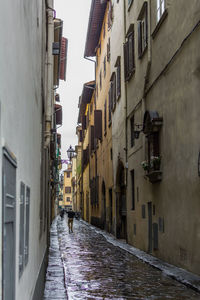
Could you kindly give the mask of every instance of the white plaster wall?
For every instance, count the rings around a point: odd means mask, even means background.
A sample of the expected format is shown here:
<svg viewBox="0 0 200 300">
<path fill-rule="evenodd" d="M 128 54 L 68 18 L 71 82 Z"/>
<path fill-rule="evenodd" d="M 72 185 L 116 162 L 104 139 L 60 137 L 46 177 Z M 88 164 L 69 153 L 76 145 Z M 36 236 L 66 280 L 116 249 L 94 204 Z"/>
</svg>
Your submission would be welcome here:
<svg viewBox="0 0 200 300">
<path fill-rule="evenodd" d="M 125 120 L 126 112 L 125 108 L 126 104 L 125 95 L 124 72 L 124 63 L 123 65 L 124 58 L 123 54 L 124 32 L 124 1 L 119 1 L 117 4 L 117 0 L 113 1 L 113 2 L 113 23 L 111 29 L 110 37 L 111 45 L 111 74 L 116 71 L 115 64 L 118 56 L 122 57 L 121 58 L 121 96 L 116 104 L 116 108 L 112 114 L 112 133 L 113 155 L 113 160 L 114 182 L 115 185 L 116 181 L 116 176 L 118 161 L 118 155 L 120 154 L 121 160 L 125 163 L 125 152 L 124 148 L 126 147 L 125 126 Z"/>
<path fill-rule="evenodd" d="M 1 97 L 0 99 L 0 199 L 2 199 L 2 153 L 1 138 Z M 0 202 L 0 257 L 2 257 L 2 200 Z M 2 282 L 2 258 L 0 261 L 0 282 Z M 0 285 L 0 299 L 2 299 L 2 285 Z"/>
<path fill-rule="evenodd" d="M 41 28 L 42 5 L 42 1 L 26 0 L 7 0 L 2 2 L 0 13 L 1 24 L 0 29 L 1 42 L 0 55 L 0 90 L 1 112 L 1 120 L 2 128 L 0 137 L 1 147 L 6 146 L 13 152 L 17 159 L 17 194 L 16 217 L 16 300 L 26 300 L 31 299 L 34 291 L 35 285 L 46 247 L 46 241 L 44 236 L 39 242 L 39 217 L 40 195 L 40 174 L 41 152 L 41 49 L 42 43 L 41 38 L 42 26 Z M 31 193 L 30 220 L 29 251 L 29 261 L 20 280 L 18 274 L 19 226 L 19 212 L 20 180 L 30 187 Z M 0 207 L 0 216 L 1 214 L 1 205 Z"/>
</svg>

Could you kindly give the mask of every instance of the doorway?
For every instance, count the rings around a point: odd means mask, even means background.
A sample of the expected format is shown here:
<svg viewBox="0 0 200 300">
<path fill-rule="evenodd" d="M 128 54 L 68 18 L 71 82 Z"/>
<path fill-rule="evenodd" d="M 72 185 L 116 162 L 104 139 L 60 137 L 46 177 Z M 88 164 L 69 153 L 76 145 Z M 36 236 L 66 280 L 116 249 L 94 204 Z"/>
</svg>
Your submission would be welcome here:
<svg viewBox="0 0 200 300">
<path fill-rule="evenodd" d="M 152 253 L 152 202 L 148 202 L 148 253 Z"/>
</svg>

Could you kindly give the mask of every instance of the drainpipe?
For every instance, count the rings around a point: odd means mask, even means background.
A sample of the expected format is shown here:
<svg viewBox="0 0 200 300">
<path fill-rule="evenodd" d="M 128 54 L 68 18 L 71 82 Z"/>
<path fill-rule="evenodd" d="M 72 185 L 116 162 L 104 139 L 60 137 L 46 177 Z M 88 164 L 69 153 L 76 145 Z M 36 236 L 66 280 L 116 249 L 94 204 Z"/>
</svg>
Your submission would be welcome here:
<svg viewBox="0 0 200 300">
<path fill-rule="evenodd" d="M 151 67 L 152 55 L 152 51 L 151 34 L 151 0 L 148 0 L 148 54 L 147 52 L 148 58 L 146 72 L 145 76 L 143 92 L 142 103 L 142 115 L 144 116 L 146 109 L 146 90 L 149 80 L 150 71 Z M 143 155 L 145 158 L 145 136 L 143 136 Z"/>
<path fill-rule="evenodd" d="M 48 27 L 48 44 L 46 68 L 47 70 L 47 77 L 46 88 L 47 86 L 46 102 L 45 113 L 46 111 L 45 126 L 45 147 L 48 147 L 50 143 L 51 133 L 52 118 L 53 98 L 53 63 L 52 46 L 54 39 L 54 26 L 53 17 L 54 19 L 53 12 L 53 8 L 52 10 L 53 4 L 53 0 L 46 0 L 47 17 Z"/>
<path fill-rule="evenodd" d="M 128 124 L 127 123 L 128 119 L 127 121 L 127 84 L 125 81 L 124 85 L 125 89 L 125 108 L 124 106 L 125 112 L 125 149 L 124 147 L 125 153 L 125 158 L 126 166 L 125 164 L 126 171 L 125 182 L 126 180 L 125 184 L 127 184 L 127 177 L 128 173 L 127 169 L 128 170 L 127 166 L 128 162 L 128 145 L 127 128 Z M 123 43 L 127 42 L 126 41 L 126 30 L 127 32 L 126 25 L 126 0 L 124 0 L 124 39 Z"/>
</svg>

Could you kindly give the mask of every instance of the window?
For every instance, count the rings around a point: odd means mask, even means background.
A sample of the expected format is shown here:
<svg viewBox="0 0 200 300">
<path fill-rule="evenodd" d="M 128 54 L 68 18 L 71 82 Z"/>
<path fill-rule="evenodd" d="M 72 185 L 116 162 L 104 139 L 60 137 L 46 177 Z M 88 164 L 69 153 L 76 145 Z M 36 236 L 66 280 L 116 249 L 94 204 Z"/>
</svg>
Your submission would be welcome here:
<svg viewBox="0 0 200 300">
<path fill-rule="evenodd" d="M 104 107 L 104 134 L 106 134 L 107 126 L 107 100 L 105 100 Z"/>
<path fill-rule="evenodd" d="M 71 187 L 65 187 L 65 193 L 69 193 L 67 194 L 71 193 Z"/>
<path fill-rule="evenodd" d="M 109 63 L 110 59 L 110 38 L 108 39 L 107 48 L 107 60 Z"/>
<path fill-rule="evenodd" d="M 165 8 L 165 0 L 157 0 L 157 24 L 161 18 L 162 14 L 163 15 Z"/>
<path fill-rule="evenodd" d="M 110 0 L 109 2 L 108 17 L 108 29 L 110 29 L 112 25 L 113 17 L 113 10 L 112 3 Z"/>
<path fill-rule="evenodd" d="M 70 202 L 70 197 L 66 197 L 66 202 Z"/>
<path fill-rule="evenodd" d="M 99 78 L 100 90 L 102 89 L 102 72 L 100 70 Z"/>
<path fill-rule="evenodd" d="M 67 178 L 70 178 L 70 172 L 67 172 Z"/>
<path fill-rule="evenodd" d="M 109 96 L 109 117 L 108 115 L 109 126 L 111 125 L 112 117 L 112 113 L 111 115 L 112 109 L 112 104 L 113 106 L 112 102 L 113 98 L 112 100 L 112 82 L 110 83 Z"/>
<path fill-rule="evenodd" d="M 130 140 L 131 147 L 133 147 L 135 143 L 134 128 L 135 124 L 134 123 L 134 115 L 130 120 L 130 126 L 131 136 L 130 134 L 131 138 L 131 142 Z"/>
<path fill-rule="evenodd" d="M 135 181 L 134 170 L 132 170 L 131 173 L 131 181 L 132 187 L 131 185 L 132 191 L 132 199 L 131 197 L 132 201 L 132 210 L 135 210 Z"/>
<path fill-rule="evenodd" d="M 106 75 L 106 55 L 104 58 L 103 66 L 104 64 L 104 78 Z"/>
<path fill-rule="evenodd" d="M 127 41 L 124 45 L 124 59 L 125 77 L 125 81 L 128 81 L 131 77 L 134 72 L 135 68 L 135 54 L 134 39 L 135 41 L 134 33 L 134 29 L 133 25 L 131 25 L 127 35 Z"/>
<path fill-rule="evenodd" d="M 28 262 L 29 252 L 29 227 L 30 211 L 30 188 L 28 187 L 26 187 L 26 193 L 25 210 L 25 266 Z"/>
<path fill-rule="evenodd" d="M 110 80 L 110 87 L 109 96 L 111 99 L 110 103 L 112 106 L 111 105 L 111 110 L 114 110 L 116 105 L 116 74 L 117 73 L 113 72 Z"/>
<path fill-rule="evenodd" d="M 138 18 L 138 57 L 141 58 L 147 47 L 148 41 L 148 25 L 147 8 L 147 4 L 145 1 L 142 9 Z"/>
<path fill-rule="evenodd" d="M 119 56 L 115 65 L 116 67 L 116 93 L 117 99 L 119 99 L 121 95 L 121 59 Z"/>
<path fill-rule="evenodd" d="M 104 21 L 103 28 L 103 36 L 105 39 L 105 23 Z"/>
</svg>

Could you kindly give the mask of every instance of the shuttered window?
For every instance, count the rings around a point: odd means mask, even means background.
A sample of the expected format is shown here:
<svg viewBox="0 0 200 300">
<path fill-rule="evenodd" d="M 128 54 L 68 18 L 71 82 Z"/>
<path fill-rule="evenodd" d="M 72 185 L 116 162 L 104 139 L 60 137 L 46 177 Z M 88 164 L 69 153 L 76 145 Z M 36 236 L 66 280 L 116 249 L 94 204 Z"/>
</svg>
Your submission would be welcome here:
<svg viewBox="0 0 200 300">
<path fill-rule="evenodd" d="M 112 87 L 113 91 L 112 93 L 113 97 L 113 109 L 115 109 L 116 103 L 116 73 L 113 74 L 113 80 L 112 78 L 113 83 Z"/>
<path fill-rule="evenodd" d="M 84 114 L 82 117 L 82 130 L 85 130 L 86 128 L 86 117 Z"/>
<path fill-rule="evenodd" d="M 108 114 L 109 125 L 110 127 L 112 120 L 112 83 L 111 81 L 109 92 L 109 116 Z"/>
<path fill-rule="evenodd" d="M 125 77 L 125 81 L 128 81 L 131 77 L 135 70 L 135 43 L 134 32 L 134 28 L 132 24 L 127 35 L 127 41 L 124 45 L 124 65 Z"/>
<path fill-rule="evenodd" d="M 104 78 L 106 75 L 106 55 L 104 58 L 103 66 L 104 64 Z"/>
<path fill-rule="evenodd" d="M 102 88 L 102 72 L 100 70 L 99 79 L 100 91 Z"/>
<path fill-rule="evenodd" d="M 131 181 L 132 187 L 131 185 L 132 193 L 132 210 L 135 210 L 135 174 L 133 169 L 131 172 Z"/>
<path fill-rule="evenodd" d="M 90 155 L 94 149 L 94 126 L 90 126 L 90 132 L 89 130 L 90 134 L 89 140 L 90 140 L 89 146 L 90 148 Z"/>
<path fill-rule="evenodd" d="M 110 59 L 110 38 L 108 39 L 107 48 L 107 60 L 109 63 Z"/>
<path fill-rule="evenodd" d="M 141 58 L 147 47 L 148 41 L 148 23 L 147 6 L 147 2 L 145 2 L 143 6 L 139 16 L 138 19 L 138 57 Z"/>
<path fill-rule="evenodd" d="M 105 100 L 104 107 L 104 134 L 106 134 L 107 128 L 107 100 Z"/>
<path fill-rule="evenodd" d="M 102 111 L 100 110 L 95 110 L 94 113 L 94 136 L 96 139 L 100 139 L 101 141 L 102 137 Z"/>
<path fill-rule="evenodd" d="M 121 59 L 119 56 L 115 65 L 116 67 L 116 94 L 118 100 L 121 95 Z"/>
</svg>

